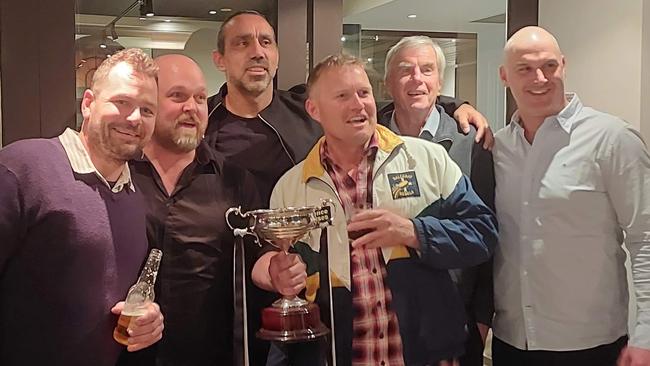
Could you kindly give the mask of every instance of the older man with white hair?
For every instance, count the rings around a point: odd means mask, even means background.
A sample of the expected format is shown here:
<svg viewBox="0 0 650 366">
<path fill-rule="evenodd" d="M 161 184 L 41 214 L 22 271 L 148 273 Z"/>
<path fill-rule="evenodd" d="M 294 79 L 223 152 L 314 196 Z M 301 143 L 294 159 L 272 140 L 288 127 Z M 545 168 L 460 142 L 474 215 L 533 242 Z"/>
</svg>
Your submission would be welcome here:
<svg viewBox="0 0 650 366">
<path fill-rule="evenodd" d="M 427 36 L 412 36 L 403 38 L 388 51 L 386 59 L 385 84 L 394 101 L 379 112 L 379 123 L 402 135 L 418 137 L 440 144 L 446 149 L 451 157 L 460 167 L 462 172 L 469 177 L 475 190 L 486 204 L 493 209 L 494 195 L 494 178 L 491 153 L 475 142 L 476 131 L 472 126 L 470 133 L 466 135 L 460 130 L 456 122 L 437 102 L 442 87 L 446 61 L 445 56 L 440 46 Z M 493 316 L 492 276 L 491 261 L 479 266 L 451 272 L 463 298 L 468 318 L 468 336 L 465 355 L 459 360 L 462 366 L 481 366 L 483 362 L 483 346 Z"/>
</svg>

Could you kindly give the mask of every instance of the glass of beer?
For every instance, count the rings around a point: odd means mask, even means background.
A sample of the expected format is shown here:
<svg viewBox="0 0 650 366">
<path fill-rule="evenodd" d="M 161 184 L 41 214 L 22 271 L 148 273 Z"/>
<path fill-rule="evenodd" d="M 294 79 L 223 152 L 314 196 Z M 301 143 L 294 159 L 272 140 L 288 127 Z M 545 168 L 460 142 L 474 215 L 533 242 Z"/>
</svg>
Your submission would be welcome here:
<svg viewBox="0 0 650 366">
<path fill-rule="evenodd" d="M 369 205 L 364 202 L 363 203 L 349 207 L 345 207 L 346 223 L 349 225 L 353 217 L 358 213 L 365 210 L 370 209 Z M 348 237 L 350 243 L 355 240 L 368 233 L 372 231 L 371 229 L 364 229 L 362 230 L 352 231 L 348 230 Z"/>
</svg>

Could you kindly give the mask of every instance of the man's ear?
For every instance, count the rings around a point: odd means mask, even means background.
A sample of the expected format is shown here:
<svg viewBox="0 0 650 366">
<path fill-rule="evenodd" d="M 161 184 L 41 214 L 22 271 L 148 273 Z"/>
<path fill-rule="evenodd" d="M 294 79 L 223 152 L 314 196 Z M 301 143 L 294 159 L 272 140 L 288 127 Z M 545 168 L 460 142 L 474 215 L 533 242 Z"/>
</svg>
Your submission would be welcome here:
<svg viewBox="0 0 650 366">
<path fill-rule="evenodd" d="M 506 89 L 509 85 L 508 86 L 507 76 L 504 65 L 500 65 L 499 70 L 499 75 L 502 82 L 505 88 L 506 86 Z"/>
<path fill-rule="evenodd" d="M 320 123 L 320 116 L 319 109 L 316 104 L 310 99 L 312 98 L 308 98 L 305 102 L 305 108 L 308 113 L 312 119 Z"/>
<path fill-rule="evenodd" d="M 90 117 L 92 106 L 95 100 L 95 96 L 92 90 L 88 89 L 87 88 L 84 92 L 81 103 L 81 109 L 82 115 L 85 121 L 86 120 L 90 118 Z"/>
<path fill-rule="evenodd" d="M 226 68 L 224 63 L 223 56 L 218 50 L 213 50 L 212 55 L 212 59 L 217 69 L 225 73 L 226 72 Z"/>
</svg>

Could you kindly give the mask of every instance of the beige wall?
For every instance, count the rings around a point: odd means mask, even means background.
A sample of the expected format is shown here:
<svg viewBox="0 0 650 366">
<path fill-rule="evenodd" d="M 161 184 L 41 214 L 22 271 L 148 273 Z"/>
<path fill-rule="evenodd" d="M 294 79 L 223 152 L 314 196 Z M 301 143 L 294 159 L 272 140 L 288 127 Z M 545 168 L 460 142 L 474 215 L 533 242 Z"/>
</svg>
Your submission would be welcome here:
<svg viewBox="0 0 650 366">
<path fill-rule="evenodd" d="M 557 38 L 567 60 L 567 89 L 578 93 L 584 104 L 621 117 L 642 131 L 647 145 L 650 140 L 650 63 L 650 5 L 642 0 L 620 0 L 615 2 L 608 0 L 539 0 L 539 25 L 551 31 Z M 630 292 L 630 327 L 635 321 L 635 306 L 634 293 Z M 632 287 L 629 257 L 626 263 L 628 273 L 628 286 Z"/>
<path fill-rule="evenodd" d="M 539 24 L 553 33 L 557 38 L 567 60 L 567 91 L 576 91 L 585 104 L 605 112 L 620 116 L 645 133 L 646 142 L 650 140 L 650 109 L 647 105 L 650 88 L 649 74 L 650 62 L 650 26 L 649 5 L 642 0 L 622 0 L 618 1 L 604 0 L 539 0 Z"/>
</svg>

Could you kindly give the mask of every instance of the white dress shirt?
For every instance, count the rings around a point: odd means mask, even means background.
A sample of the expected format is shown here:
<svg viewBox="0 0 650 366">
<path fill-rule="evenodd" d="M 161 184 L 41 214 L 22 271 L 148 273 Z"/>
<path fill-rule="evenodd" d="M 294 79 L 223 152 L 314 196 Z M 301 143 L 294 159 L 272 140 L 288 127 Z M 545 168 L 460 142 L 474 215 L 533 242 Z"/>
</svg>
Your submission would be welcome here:
<svg viewBox="0 0 650 366">
<path fill-rule="evenodd" d="M 637 324 L 630 331 L 630 345 L 650 349 L 650 157 L 640 135 L 621 119 L 583 106 L 575 94 L 569 94 L 569 104 L 556 116 L 547 117 L 536 133 L 533 143 L 527 143 L 517 113 L 513 116 L 512 123 L 495 134 L 494 160 L 496 183 L 496 208 L 500 231 L 500 244 L 497 248 L 494 261 L 495 303 L 494 335 L 518 349 L 563 351 L 585 349 L 612 342 L 627 333 L 628 291 L 624 264 L 625 253 L 621 246 L 624 241 L 631 254 L 634 288 L 637 298 Z"/>
</svg>

